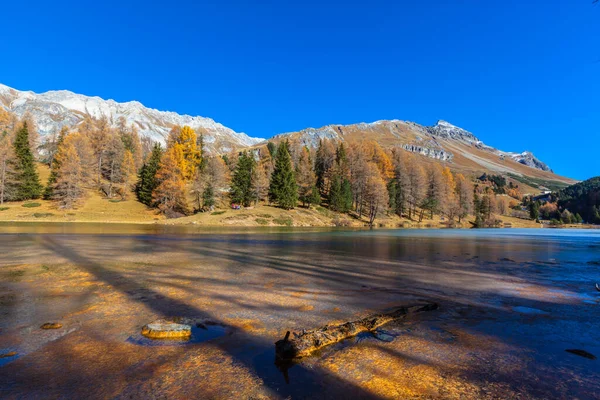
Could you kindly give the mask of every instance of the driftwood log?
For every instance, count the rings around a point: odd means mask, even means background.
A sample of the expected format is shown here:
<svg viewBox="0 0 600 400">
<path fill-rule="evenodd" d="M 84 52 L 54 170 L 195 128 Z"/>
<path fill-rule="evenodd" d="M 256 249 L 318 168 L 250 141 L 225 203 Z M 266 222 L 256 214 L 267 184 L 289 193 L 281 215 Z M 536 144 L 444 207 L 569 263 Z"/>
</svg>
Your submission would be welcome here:
<svg viewBox="0 0 600 400">
<path fill-rule="evenodd" d="M 298 334 L 294 333 L 294 338 L 290 340 L 290 331 L 286 333 L 285 338 L 276 342 L 276 355 L 279 359 L 286 360 L 308 356 L 315 351 L 326 346 L 333 344 L 367 331 L 372 331 L 381 326 L 390 322 L 403 319 L 410 314 L 438 309 L 438 305 L 434 303 L 430 303 L 406 307 L 402 307 L 390 313 L 382 314 L 376 314 L 360 320 L 348 322 L 340 325 L 329 325 L 316 329 L 302 332 Z"/>
</svg>

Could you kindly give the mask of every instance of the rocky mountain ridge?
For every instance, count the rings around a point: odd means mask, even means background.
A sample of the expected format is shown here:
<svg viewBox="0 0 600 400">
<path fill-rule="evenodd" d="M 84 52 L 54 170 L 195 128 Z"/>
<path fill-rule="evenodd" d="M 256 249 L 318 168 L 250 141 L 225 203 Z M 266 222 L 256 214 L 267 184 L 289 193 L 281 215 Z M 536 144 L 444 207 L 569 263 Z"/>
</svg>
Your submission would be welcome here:
<svg viewBox="0 0 600 400">
<path fill-rule="evenodd" d="M 122 103 L 78 94 L 64 90 L 47 92 L 39 94 L 29 91 L 18 91 L 0 83 L 0 107 L 19 117 L 29 114 L 34 120 L 42 139 L 66 126 L 73 129 L 88 116 L 95 118 L 105 117 L 114 125 L 122 117 L 128 125 L 134 125 L 142 135 L 156 141 L 164 142 L 173 125 L 187 125 L 203 133 L 208 153 L 221 153 L 253 146 L 265 141 L 233 130 L 209 118 L 185 115 L 148 108 L 136 101 Z M 552 173 L 550 168 L 528 151 L 518 153 L 501 151 L 485 144 L 472 133 L 441 119 L 434 126 L 425 126 L 410 121 L 394 120 L 382 120 L 369 123 L 360 123 L 348 125 L 329 125 L 319 128 L 308 128 L 300 131 L 277 135 L 271 139 L 276 141 L 285 138 L 297 140 L 308 146 L 316 147 L 320 139 L 329 139 L 339 141 L 374 140 L 385 147 L 399 147 L 411 152 L 444 162 L 453 163 L 456 167 L 465 166 L 474 172 L 487 171 L 520 175 L 535 175 L 534 170 Z"/>
<path fill-rule="evenodd" d="M 142 136 L 148 137 L 155 141 L 164 142 L 171 128 L 175 125 L 187 125 L 203 132 L 208 150 L 214 152 L 226 152 L 236 148 L 250 146 L 264 140 L 250 137 L 244 133 L 239 133 L 209 118 L 185 115 L 148 108 L 139 102 L 135 101 L 120 103 L 113 100 L 105 100 L 99 97 L 93 97 L 77 94 L 66 90 L 50 91 L 39 94 L 29 91 L 20 91 L 0 84 L 0 106 L 19 117 L 27 114 L 31 115 L 37 125 L 38 131 L 42 138 L 59 131 L 64 126 L 74 129 L 87 115 L 96 118 L 107 117 L 113 126 L 121 117 L 125 118 L 127 125 L 134 125 Z"/>
</svg>

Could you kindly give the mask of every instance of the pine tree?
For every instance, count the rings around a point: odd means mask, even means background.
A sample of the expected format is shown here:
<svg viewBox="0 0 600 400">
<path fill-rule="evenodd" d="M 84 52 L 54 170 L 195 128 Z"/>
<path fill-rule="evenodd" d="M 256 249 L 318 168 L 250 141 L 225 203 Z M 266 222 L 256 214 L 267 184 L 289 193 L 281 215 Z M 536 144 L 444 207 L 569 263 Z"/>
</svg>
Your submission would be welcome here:
<svg viewBox="0 0 600 400">
<path fill-rule="evenodd" d="M 161 159 L 163 152 L 160 144 L 156 143 L 153 148 L 152 152 L 147 162 L 144 163 L 138 175 L 138 182 L 136 186 L 136 194 L 139 201 L 148 206 L 153 206 L 152 194 L 158 185 L 156 175 L 159 168 Z"/>
<path fill-rule="evenodd" d="M 531 219 L 535 220 L 536 222 L 539 218 L 539 203 L 536 201 L 532 201 L 529 206 L 529 210 Z"/>
<path fill-rule="evenodd" d="M 269 197 L 272 202 L 285 209 L 292 209 L 297 205 L 298 197 L 298 189 L 296 183 L 294 171 L 289 151 L 289 143 L 285 141 L 278 146 L 275 164 L 275 168 L 272 175 L 269 190 Z"/>
<path fill-rule="evenodd" d="M 267 148 L 272 159 L 275 159 L 276 153 L 276 145 L 272 142 L 269 141 L 267 144 Z"/>
<path fill-rule="evenodd" d="M 232 179 L 230 191 L 230 195 L 232 203 L 242 205 L 246 207 L 250 205 L 255 197 L 254 194 L 254 189 L 252 183 L 253 172 L 256 167 L 254 158 L 246 152 L 243 152 L 239 157 Z"/>
<path fill-rule="evenodd" d="M 18 131 L 15 138 L 13 146 L 14 146 L 15 160 L 14 169 L 16 172 L 15 200 L 21 200 L 36 199 L 41 196 L 43 187 L 40 183 L 29 141 L 29 134 L 27 122 L 26 121 Z"/>
<path fill-rule="evenodd" d="M 397 184 L 395 179 L 388 181 L 388 183 L 387 188 L 389 197 L 388 202 L 388 204 L 389 210 L 393 210 L 395 212 L 397 208 L 397 194 L 396 187 L 397 189 Z"/>
<path fill-rule="evenodd" d="M 344 213 L 348 212 L 352 209 L 353 201 L 353 196 L 351 183 L 348 179 L 344 178 L 341 185 L 341 196 L 340 211 Z"/>
<path fill-rule="evenodd" d="M 312 190 L 310 198 L 309 203 L 313 205 L 320 205 L 321 203 L 321 195 L 316 185 L 312 187 Z"/>
<path fill-rule="evenodd" d="M 202 196 L 203 202 L 203 207 L 207 207 L 209 208 L 214 206 L 215 202 L 213 186 L 209 183 L 208 185 L 205 189 Z"/>
<path fill-rule="evenodd" d="M 332 179 L 330 184 L 328 201 L 330 209 L 334 211 L 341 211 L 342 207 L 341 183 L 340 177 L 336 175 Z"/>
</svg>

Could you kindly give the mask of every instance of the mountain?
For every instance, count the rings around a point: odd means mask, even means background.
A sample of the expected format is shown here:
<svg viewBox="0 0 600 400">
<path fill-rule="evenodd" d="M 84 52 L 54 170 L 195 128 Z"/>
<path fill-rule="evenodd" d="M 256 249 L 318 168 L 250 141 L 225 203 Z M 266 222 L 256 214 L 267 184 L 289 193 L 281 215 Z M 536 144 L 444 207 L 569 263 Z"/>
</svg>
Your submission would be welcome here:
<svg viewBox="0 0 600 400">
<path fill-rule="evenodd" d="M 361 123 L 349 125 L 329 125 L 318 129 L 310 128 L 301 131 L 281 134 L 271 139 L 276 142 L 286 137 L 312 147 L 317 146 L 320 139 L 329 139 L 348 142 L 367 139 L 376 141 L 385 148 L 399 147 L 411 152 L 424 155 L 423 162 L 436 160 L 447 163 L 454 169 L 473 174 L 491 173 L 508 176 L 526 185 L 528 190 L 560 189 L 576 182 L 554 174 L 549 166 L 527 151 L 519 153 L 502 151 L 485 144 L 472 133 L 445 121 L 439 121 L 433 126 L 425 126 L 412 122 L 397 120 L 383 120 L 370 123 Z M 137 101 L 123 103 L 78 94 L 64 90 L 47 92 L 39 94 L 29 91 L 18 91 L 0 83 L 0 107 L 19 117 L 29 114 L 35 121 L 42 139 L 58 131 L 64 126 L 74 128 L 87 116 L 98 118 L 105 116 L 114 125 L 123 117 L 129 125 L 134 124 L 142 136 L 164 143 L 169 132 L 174 125 L 187 125 L 204 134 L 207 151 L 213 153 L 222 153 L 254 146 L 264 143 L 264 139 L 252 138 L 245 134 L 236 132 L 209 118 L 184 115 L 147 108 Z"/>
<path fill-rule="evenodd" d="M 64 126 L 74 128 L 87 116 L 98 118 L 105 116 L 114 125 L 121 117 L 125 118 L 128 125 L 134 124 L 142 136 L 149 137 L 155 141 L 164 142 L 171 128 L 175 125 L 188 125 L 194 129 L 202 131 L 205 136 L 205 143 L 209 152 L 226 152 L 236 148 L 250 146 L 264 140 L 250 137 L 243 133 L 238 133 L 209 118 L 197 116 L 180 115 L 173 112 L 160 111 L 148 108 L 136 101 L 121 103 L 111 100 L 105 100 L 98 97 L 91 97 L 74 93 L 67 90 L 53 91 L 37 94 L 31 91 L 19 91 L 4 85 L 0 84 L 0 106 L 19 117 L 29 113 L 37 124 L 38 130 L 42 138 L 59 131 Z"/>
<path fill-rule="evenodd" d="M 561 210 L 567 209 L 571 212 L 580 214 L 586 222 L 600 224 L 600 177 L 595 177 L 568 187 L 558 192 L 553 196 L 558 199 L 558 203 Z"/>
<path fill-rule="evenodd" d="M 485 144 L 472 133 L 445 121 L 439 121 L 433 126 L 424 126 L 413 122 L 397 120 L 384 120 L 371 123 L 362 123 L 347 125 L 328 125 L 318 129 L 310 128 L 295 132 L 286 133 L 275 136 L 272 140 L 277 141 L 285 138 L 297 141 L 310 147 L 316 147 L 320 139 L 331 139 L 337 141 L 349 142 L 366 139 L 375 141 L 385 147 L 399 147 L 411 152 L 444 162 L 447 162 L 456 169 L 474 173 L 494 173 L 510 176 L 535 188 L 541 188 L 546 183 L 555 187 L 567 186 L 575 181 L 554 174 L 548 165 L 538 159 L 530 152 L 515 153 L 499 150 Z"/>
</svg>

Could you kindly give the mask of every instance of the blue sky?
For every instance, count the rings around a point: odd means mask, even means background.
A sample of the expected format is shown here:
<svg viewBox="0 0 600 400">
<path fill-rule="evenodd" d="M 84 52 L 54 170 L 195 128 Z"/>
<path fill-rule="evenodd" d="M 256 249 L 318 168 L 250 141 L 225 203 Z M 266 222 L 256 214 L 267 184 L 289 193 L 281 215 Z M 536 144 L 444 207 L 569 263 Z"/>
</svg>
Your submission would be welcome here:
<svg viewBox="0 0 600 400">
<path fill-rule="evenodd" d="M 234 129 L 258 137 L 335 123 L 345 124 L 397 118 L 430 125 L 441 118 L 471 131 L 486 143 L 508 151 L 531 150 L 558 173 L 581 180 L 600 173 L 597 153 L 600 149 L 600 4 L 594 6 L 591 0 L 509 0 L 498 2 L 476 0 L 370 1 L 179 1 L 167 2 L 149 1 L 55 2 L 35 1 L 8 2 L 2 6 L 0 82 L 21 90 L 45 91 L 59 88 L 121 101 L 136 100 L 154 108 L 210 117 Z"/>
</svg>

